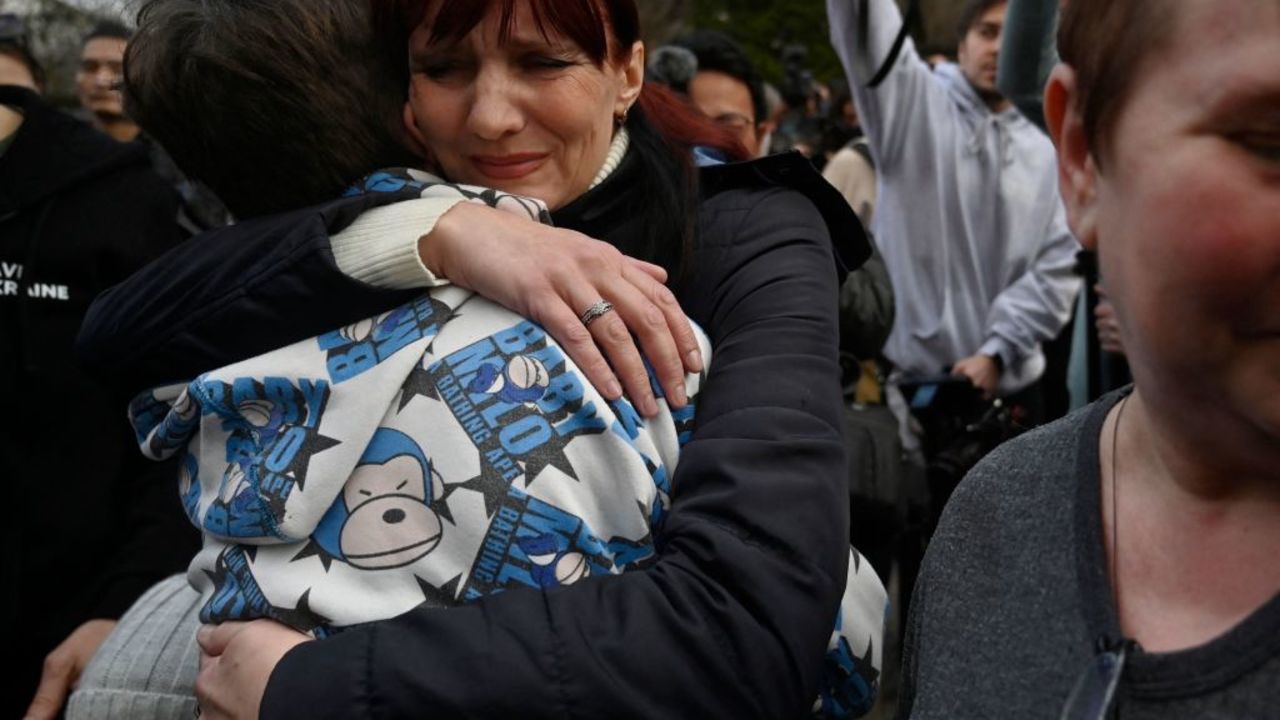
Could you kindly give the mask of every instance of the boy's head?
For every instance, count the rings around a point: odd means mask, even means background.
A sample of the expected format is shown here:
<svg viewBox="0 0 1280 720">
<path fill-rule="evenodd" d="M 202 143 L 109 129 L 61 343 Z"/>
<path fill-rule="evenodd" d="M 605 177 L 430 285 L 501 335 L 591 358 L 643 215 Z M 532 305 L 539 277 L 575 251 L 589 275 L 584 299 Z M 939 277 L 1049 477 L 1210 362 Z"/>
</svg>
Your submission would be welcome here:
<svg viewBox="0 0 1280 720">
<path fill-rule="evenodd" d="M 767 112 L 763 82 L 745 51 L 728 36 L 716 31 L 702 30 L 684 36 L 674 41 L 675 46 L 684 48 L 693 53 L 697 62 L 696 72 L 688 82 L 686 92 L 693 103 L 705 114 L 731 130 L 745 147 L 755 153 L 759 145 L 759 126 L 766 121 Z"/>
<path fill-rule="evenodd" d="M 1143 65 L 1167 43 L 1174 27 L 1177 8 L 1172 4 L 1142 0 L 1073 0 L 1064 6 L 1058 37 L 1059 53 L 1063 62 L 1075 70 L 1076 89 L 1086 137 L 1097 158 L 1102 161 L 1107 154 L 1107 140 L 1116 117 L 1131 95 Z"/>
<path fill-rule="evenodd" d="M 332 199 L 356 179 L 378 167 L 416 163 L 401 141 L 400 117 L 404 91 L 388 54 L 375 44 L 366 0 L 277 0 L 249 3 L 226 0 L 147 0 L 139 14 L 138 29 L 125 54 L 126 105 L 129 114 L 167 150 L 185 172 L 209 186 L 236 216 L 243 218 L 300 208 Z"/>
<path fill-rule="evenodd" d="M 123 104 L 119 84 L 122 79 L 122 66 L 124 53 L 131 36 L 130 30 L 118 22 L 103 22 L 94 27 L 82 42 L 80 59 L 76 75 L 76 89 L 79 102 L 84 109 L 97 115 L 109 118 L 119 118 L 124 115 Z"/>
<path fill-rule="evenodd" d="M 961 9 L 957 25 L 958 38 L 957 61 L 963 73 L 976 90 L 986 98 L 997 95 L 996 76 L 1007 0 L 968 0 Z"/>
</svg>

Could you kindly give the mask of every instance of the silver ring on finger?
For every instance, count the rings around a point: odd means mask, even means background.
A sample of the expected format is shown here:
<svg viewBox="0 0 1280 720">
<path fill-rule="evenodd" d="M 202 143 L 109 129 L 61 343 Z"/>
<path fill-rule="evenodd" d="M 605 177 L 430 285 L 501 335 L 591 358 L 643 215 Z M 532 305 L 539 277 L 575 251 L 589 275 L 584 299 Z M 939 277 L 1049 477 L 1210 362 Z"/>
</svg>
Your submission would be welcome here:
<svg viewBox="0 0 1280 720">
<path fill-rule="evenodd" d="M 614 310 L 614 306 L 609 302 L 603 299 L 589 306 L 580 316 L 580 320 L 584 326 L 589 327 L 592 322 Z"/>
</svg>

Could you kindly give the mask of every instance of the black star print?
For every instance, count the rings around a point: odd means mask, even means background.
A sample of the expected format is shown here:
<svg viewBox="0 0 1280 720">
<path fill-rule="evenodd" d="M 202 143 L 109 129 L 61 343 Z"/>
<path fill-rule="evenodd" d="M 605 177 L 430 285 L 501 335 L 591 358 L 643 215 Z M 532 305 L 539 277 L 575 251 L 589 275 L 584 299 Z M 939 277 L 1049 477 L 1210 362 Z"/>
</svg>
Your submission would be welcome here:
<svg viewBox="0 0 1280 720">
<path fill-rule="evenodd" d="M 458 601 L 457 597 L 459 584 L 462 576 L 456 576 L 442 586 L 437 587 L 419 577 L 415 576 L 424 598 L 424 604 L 431 607 L 447 607 L 457 605 Z"/>
<path fill-rule="evenodd" d="M 420 396 L 435 400 L 441 399 L 434 379 L 429 371 L 424 368 L 420 361 L 414 367 L 401 387 L 401 391 L 397 414 L 403 412 L 406 406 L 415 398 Z"/>
<path fill-rule="evenodd" d="M 290 562 L 297 562 L 311 557 L 315 557 L 319 558 L 326 573 L 329 571 L 333 562 L 338 559 L 324 549 L 312 538 L 308 538 L 307 544 L 295 555 L 290 560 Z"/>
<path fill-rule="evenodd" d="M 302 632 L 309 632 L 319 626 L 327 625 L 331 620 L 312 610 L 309 604 L 309 595 L 310 589 L 306 589 L 299 598 L 294 609 L 291 610 L 272 606 L 270 613 L 273 619 Z"/>
</svg>

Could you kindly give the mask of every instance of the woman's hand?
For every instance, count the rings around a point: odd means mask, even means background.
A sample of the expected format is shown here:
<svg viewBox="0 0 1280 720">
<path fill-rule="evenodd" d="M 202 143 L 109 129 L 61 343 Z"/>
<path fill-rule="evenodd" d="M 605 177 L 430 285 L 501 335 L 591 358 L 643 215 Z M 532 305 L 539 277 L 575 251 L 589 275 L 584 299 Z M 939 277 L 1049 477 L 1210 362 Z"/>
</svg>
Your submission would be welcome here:
<svg viewBox="0 0 1280 720">
<path fill-rule="evenodd" d="M 200 669 L 194 686 L 200 717 L 215 720 L 226 718 L 257 718 L 268 681 L 274 668 L 290 649 L 313 638 L 269 619 L 250 622 L 233 622 L 202 626 L 196 638 L 201 648 Z"/>
<path fill-rule="evenodd" d="M 669 403 L 675 408 L 686 405 L 685 373 L 702 371 L 703 362 L 692 328 L 671 291 L 665 286 L 666 272 L 660 267 L 625 256 L 610 245 L 575 232 L 534 223 L 475 203 L 460 203 L 442 217 L 431 233 L 420 240 L 419 253 L 424 263 L 434 273 L 490 299 L 540 324 L 557 340 L 595 388 L 611 401 L 621 396 L 624 389 L 639 413 L 652 417 L 658 410 L 637 342 L 652 365 Z M 602 299 L 611 303 L 615 311 L 599 317 L 586 328 L 579 319 L 586 309 Z"/>
</svg>

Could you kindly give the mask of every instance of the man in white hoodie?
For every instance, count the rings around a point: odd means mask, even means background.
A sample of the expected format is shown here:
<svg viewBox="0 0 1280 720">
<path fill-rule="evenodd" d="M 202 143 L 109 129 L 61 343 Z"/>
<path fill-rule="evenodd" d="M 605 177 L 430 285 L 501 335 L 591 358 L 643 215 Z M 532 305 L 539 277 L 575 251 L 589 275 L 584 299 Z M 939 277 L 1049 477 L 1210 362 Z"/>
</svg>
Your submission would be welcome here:
<svg viewBox="0 0 1280 720">
<path fill-rule="evenodd" d="M 890 55 L 903 22 L 894 0 L 827 0 L 832 39 L 853 87 L 854 97 L 880 177 L 880 194 L 873 225 L 898 297 L 897 323 L 883 351 L 903 375 L 961 374 L 989 396 L 1006 396 L 1031 388 L 1046 366 L 1040 342 L 1056 336 L 1067 321 L 1080 284 L 1073 271 L 1077 243 L 1070 235 L 1056 190 L 1056 168 L 1052 144 L 998 93 L 994 85 L 1006 0 L 969 0 L 962 11 L 959 27 L 958 65 L 941 64 L 933 71 L 920 59 L 909 37 L 879 84 L 869 86 Z"/>
</svg>

